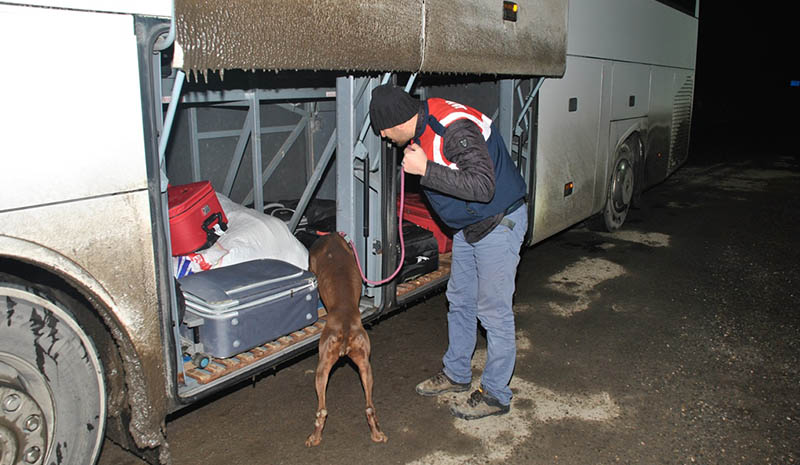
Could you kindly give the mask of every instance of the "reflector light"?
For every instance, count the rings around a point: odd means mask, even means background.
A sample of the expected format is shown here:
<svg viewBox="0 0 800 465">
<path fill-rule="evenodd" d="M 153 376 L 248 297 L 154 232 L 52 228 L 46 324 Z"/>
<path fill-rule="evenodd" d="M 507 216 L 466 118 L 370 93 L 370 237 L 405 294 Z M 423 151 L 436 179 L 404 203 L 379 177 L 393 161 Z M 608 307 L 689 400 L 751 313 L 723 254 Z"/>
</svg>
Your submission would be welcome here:
<svg viewBox="0 0 800 465">
<path fill-rule="evenodd" d="M 517 13 L 519 8 L 517 3 L 509 1 L 503 1 L 503 20 L 515 22 L 517 21 Z"/>
</svg>

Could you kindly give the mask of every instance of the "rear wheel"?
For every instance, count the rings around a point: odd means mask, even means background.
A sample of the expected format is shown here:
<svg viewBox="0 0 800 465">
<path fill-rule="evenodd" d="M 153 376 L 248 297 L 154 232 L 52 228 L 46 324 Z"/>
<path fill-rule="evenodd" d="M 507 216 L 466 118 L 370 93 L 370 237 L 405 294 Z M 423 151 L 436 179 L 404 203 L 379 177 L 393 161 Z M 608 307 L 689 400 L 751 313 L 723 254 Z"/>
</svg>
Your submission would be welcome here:
<svg viewBox="0 0 800 465">
<path fill-rule="evenodd" d="M 634 166 L 636 155 L 634 142 L 629 137 L 617 150 L 609 184 L 606 204 L 602 214 L 604 229 L 610 232 L 617 230 L 624 224 L 631 206 L 635 187 L 635 173 Z"/>
<path fill-rule="evenodd" d="M 0 465 L 23 463 L 27 464 L 78 463 L 93 464 L 97 458 L 102 444 L 106 417 L 106 389 L 100 359 L 92 341 L 78 324 L 69 309 L 39 289 L 0 274 Z"/>
</svg>

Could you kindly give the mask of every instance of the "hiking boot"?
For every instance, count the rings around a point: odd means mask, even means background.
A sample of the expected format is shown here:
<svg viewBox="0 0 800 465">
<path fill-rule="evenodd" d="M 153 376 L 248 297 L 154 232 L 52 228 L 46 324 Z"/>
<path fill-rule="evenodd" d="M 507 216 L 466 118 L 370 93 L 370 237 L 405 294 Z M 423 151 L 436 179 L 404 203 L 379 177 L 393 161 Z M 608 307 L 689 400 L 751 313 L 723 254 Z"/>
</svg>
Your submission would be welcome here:
<svg viewBox="0 0 800 465">
<path fill-rule="evenodd" d="M 470 389 L 471 383 L 457 383 L 453 381 L 442 371 L 430 378 L 423 381 L 416 386 L 416 392 L 423 396 L 435 396 L 449 392 L 464 392 Z"/>
<path fill-rule="evenodd" d="M 494 415 L 501 415 L 509 412 L 511 406 L 501 404 L 498 400 L 486 393 L 481 387 L 478 390 L 474 391 L 466 401 L 459 402 L 451 406 L 450 410 L 452 415 L 458 418 L 468 420 L 472 420 Z"/>
</svg>

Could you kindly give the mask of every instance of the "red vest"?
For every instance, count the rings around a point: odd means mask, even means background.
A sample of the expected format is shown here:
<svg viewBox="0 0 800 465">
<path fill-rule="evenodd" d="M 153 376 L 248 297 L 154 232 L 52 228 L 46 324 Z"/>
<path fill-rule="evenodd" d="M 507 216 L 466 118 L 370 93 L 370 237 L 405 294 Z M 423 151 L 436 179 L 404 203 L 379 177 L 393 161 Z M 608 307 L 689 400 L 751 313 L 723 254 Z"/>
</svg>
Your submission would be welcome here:
<svg viewBox="0 0 800 465">
<path fill-rule="evenodd" d="M 438 120 L 440 124 L 446 128 L 453 122 L 460 119 L 468 119 L 477 125 L 481 130 L 484 140 L 488 140 L 492 131 L 491 126 L 492 120 L 473 108 L 454 102 L 439 98 L 431 98 L 427 100 L 428 104 L 428 112 Z M 433 161 L 441 165 L 447 166 L 452 169 L 457 169 L 456 165 L 445 158 L 443 151 L 443 138 L 428 126 L 420 138 L 420 145 L 425 152 L 429 160 Z"/>
</svg>

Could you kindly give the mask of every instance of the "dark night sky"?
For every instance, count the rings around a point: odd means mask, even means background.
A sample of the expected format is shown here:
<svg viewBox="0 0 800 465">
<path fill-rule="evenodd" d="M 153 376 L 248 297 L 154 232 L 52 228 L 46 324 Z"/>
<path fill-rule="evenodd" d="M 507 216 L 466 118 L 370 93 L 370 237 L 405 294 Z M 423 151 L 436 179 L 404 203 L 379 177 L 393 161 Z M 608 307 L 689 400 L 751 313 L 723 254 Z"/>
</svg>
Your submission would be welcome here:
<svg viewBox="0 0 800 465">
<path fill-rule="evenodd" d="M 709 0 L 700 4 L 700 18 L 692 140 L 693 145 L 751 149 L 766 146 L 786 151 L 798 138 L 796 134 L 800 128 L 800 87 L 789 87 L 790 80 L 800 80 L 798 31 L 800 26 L 784 8 L 773 8 L 771 3 L 735 3 Z"/>
</svg>

